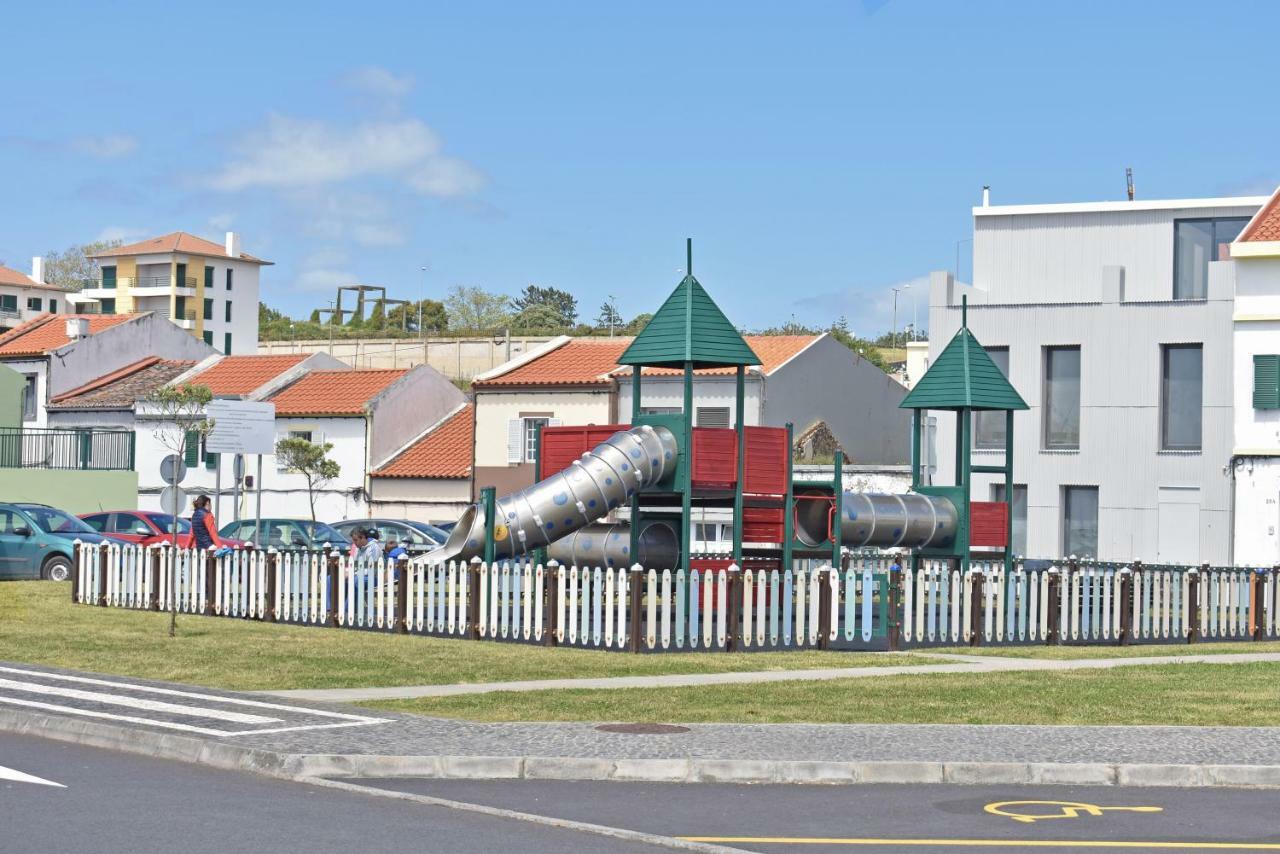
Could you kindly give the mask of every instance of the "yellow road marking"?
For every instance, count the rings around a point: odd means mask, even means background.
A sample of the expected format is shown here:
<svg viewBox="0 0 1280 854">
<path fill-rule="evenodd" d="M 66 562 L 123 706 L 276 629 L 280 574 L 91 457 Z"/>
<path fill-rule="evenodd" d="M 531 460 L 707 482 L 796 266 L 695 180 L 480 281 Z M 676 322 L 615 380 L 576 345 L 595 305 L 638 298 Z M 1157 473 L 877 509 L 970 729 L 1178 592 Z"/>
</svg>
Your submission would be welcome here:
<svg viewBox="0 0 1280 854">
<path fill-rule="evenodd" d="M 1148 813 L 1162 812 L 1164 808 L 1156 806 L 1103 806 L 1080 802 L 1026 800 L 1016 801 L 995 802 L 986 805 L 983 810 L 990 814 L 1006 817 L 1022 823 L 1032 823 L 1043 820 L 1066 818 L 1079 818 L 1082 814 L 1092 816 L 1100 816 L 1109 811 Z M 1059 808 L 1061 812 L 1050 814 L 1015 812 L 1009 807 L 1050 806 Z"/>
<path fill-rule="evenodd" d="M 1216 842 L 1069 840 L 957 839 L 777 837 L 695 836 L 676 837 L 685 841 L 707 843 L 740 844 L 817 845 L 926 847 L 931 846 L 970 847 L 1131 849 L 1164 850 L 1213 850 L 1280 851 L 1280 843 Z"/>
</svg>

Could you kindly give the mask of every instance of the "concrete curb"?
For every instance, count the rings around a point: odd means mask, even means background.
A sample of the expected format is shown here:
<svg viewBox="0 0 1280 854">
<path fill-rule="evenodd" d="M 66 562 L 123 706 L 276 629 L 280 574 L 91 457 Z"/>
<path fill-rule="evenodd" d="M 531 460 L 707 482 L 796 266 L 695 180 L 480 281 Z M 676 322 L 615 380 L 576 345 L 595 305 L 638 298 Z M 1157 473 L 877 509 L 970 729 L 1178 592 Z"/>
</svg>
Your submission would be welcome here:
<svg viewBox="0 0 1280 854">
<path fill-rule="evenodd" d="M 585 757 L 328 754 L 299 754 L 283 753 L 46 714 L 0 709 L 0 731 L 44 738 L 230 770 L 244 771 L 298 781 L 313 781 L 319 778 L 360 778 L 413 777 L 480 780 L 508 779 L 648 782 L 843 785 L 867 783 L 927 784 L 1057 784 L 1138 787 L 1280 788 L 1280 765 L 1177 765 L 1155 764 L 876 761 L 840 762 L 737 759 L 615 759 Z"/>
</svg>

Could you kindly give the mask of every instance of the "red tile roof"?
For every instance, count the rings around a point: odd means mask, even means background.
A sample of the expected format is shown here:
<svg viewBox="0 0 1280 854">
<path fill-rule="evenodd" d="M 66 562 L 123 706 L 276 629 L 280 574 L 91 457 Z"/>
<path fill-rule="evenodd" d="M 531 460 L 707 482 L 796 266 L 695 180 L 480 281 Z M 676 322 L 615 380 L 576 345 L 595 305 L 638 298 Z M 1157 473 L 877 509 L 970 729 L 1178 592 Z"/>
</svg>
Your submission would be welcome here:
<svg viewBox="0 0 1280 854">
<path fill-rule="evenodd" d="M 370 402 L 389 386 L 407 373 L 408 369 L 385 369 L 381 370 L 339 370 L 310 372 L 271 397 L 270 401 L 275 403 L 277 416 L 323 416 L 362 415 Z"/>
<path fill-rule="evenodd" d="M 611 374 L 624 372 L 629 373 L 631 368 L 617 366 L 617 360 L 633 339 L 629 337 L 609 338 L 576 338 L 545 354 L 522 364 L 505 373 L 473 383 L 473 387 L 480 389 L 521 386 L 597 385 L 607 383 Z M 749 335 L 744 338 L 762 362 L 761 369 L 767 376 L 820 337 L 816 335 Z M 699 369 L 697 375 L 734 375 L 734 367 Z M 644 375 L 663 376 L 680 374 L 679 369 L 645 368 Z"/>
<path fill-rule="evenodd" d="M 201 256 L 228 258 L 225 245 L 189 234 L 185 232 L 178 231 L 159 237 L 153 238 L 135 243 L 112 248 L 90 256 L 96 258 L 120 257 L 147 254 L 178 253 L 187 253 Z M 274 263 L 257 258 L 246 253 L 240 253 L 238 260 L 256 264 L 269 265 Z"/>
<path fill-rule="evenodd" d="M 11 268 L 0 266 L 0 285 L 49 290 L 67 293 L 67 289 L 52 284 L 38 282 L 29 276 Z"/>
<path fill-rule="evenodd" d="M 73 317 L 86 318 L 89 322 L 89 334 L 93 335 L 130 320 L 148 314 L 92 315 L 43 314 L 0 335 L 0 357 L 27 356 L 41 355 L 70 343 L 71 339 L 66 334 L 66 320 Z"/>
<path fill-rule="evenodd" d="M 164 360 L 151 356 L 97 378 L 79 387 L 55 396 L 50 400 L 49 408 L 100 408 L 104 409 L 127 408 L 189 369 L 196 362 Z"/>
<path fill-rule="evenodd" d="M 1280 241 L 1280 189 L 1277 189 L 1268 202 L 1253 218 L 1239 237 L 1237 242 L 1259 242 Z"/>
<path fill-rule="evenodd" d="M 474 432 L 473 404 L 466 403 L 381 468 L 372 473 L 373 477 L 432 478 L 458 479 L 470 477 L 472 472 Z"/>
<path fill-rule="evenodd" d="M 295 367 L 307 358 L 309 354 L 292 354 L 288 355 L 239 355 L 225 356 L 209 368 L 186 380 L 189 384 L 207 386 L 215 396 L 249 394 L 283 373 Z"/>
</svg>

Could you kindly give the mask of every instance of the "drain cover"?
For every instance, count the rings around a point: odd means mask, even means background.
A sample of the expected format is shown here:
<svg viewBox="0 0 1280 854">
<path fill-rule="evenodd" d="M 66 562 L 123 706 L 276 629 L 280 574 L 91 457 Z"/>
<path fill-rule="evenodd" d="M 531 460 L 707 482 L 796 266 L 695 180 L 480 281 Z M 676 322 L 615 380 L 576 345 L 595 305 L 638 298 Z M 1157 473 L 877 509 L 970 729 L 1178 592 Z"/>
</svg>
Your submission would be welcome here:
<svg viewBox="0 0 1280 854">
<path fill-rule="evenodd" d="M 599 725 L 595 727 L 597 731 L 628 734 L 676 734 L 690 732 L 688 727 L 670 724 L 650 723 L 617 723 Z"/>
</svg>

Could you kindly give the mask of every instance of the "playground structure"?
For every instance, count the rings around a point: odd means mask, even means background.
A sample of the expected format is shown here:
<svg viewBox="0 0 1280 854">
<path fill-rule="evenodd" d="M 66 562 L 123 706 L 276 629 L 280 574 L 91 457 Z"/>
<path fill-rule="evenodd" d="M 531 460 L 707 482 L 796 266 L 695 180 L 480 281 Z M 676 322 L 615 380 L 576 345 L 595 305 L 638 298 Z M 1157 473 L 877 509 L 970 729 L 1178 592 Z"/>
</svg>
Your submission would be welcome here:
<svg viewBox="0 0 1280 854">
<path fill-rule="evenodd" d="M 631 368 L 632 408 L 630 424 L 544 427 L 538 436 L 534 485 L 498 499 L 491 487 L 463 515 L 443 549 L 431 555 L 432 563 L 481 557 L 486 563 L 525 556 L 577 566 L 718 570 L 735 564 L 739 569 L 772 570 L 791 567 L 795 558 L 826 560 L 839 567 L 843 549 L 910 548 L 914 567 L 921 559 L 952 558 L 966 571 L 974 548 L 1010 567 L 1011 515 L 1006 502 L 972 502 L 970 476 L 975 472 L 1004 474 L 1006 498 L 1012 495 L 1013 411 L 1028 408 L 967 328 L 967 304 L 962 328 L 900 406 L 913 410 L 912 491 L 901 495 L 846 492 L 843 488 L 843 456 L 836 451 L 831 479 L 796 481 L 792 475 L 792 427 L 744 426 L 744 370 L 761 362 L 692 274 L 692 242 L 688 242 L 688 272 L 618 361 Z M 938 409 L 956 412 L 957 482 L 951 485 L 924 484 L 921 448 L 923 412 Z M 732 368 L 737 379 L 733 428 L 694 427 L 693 372 L 709 368 Z M 971 423 L 976 411 L 1004 411 L 1007 447 L 1002 467 L 971 464 Z M 691 549 L 691 525 L 698 511 L 711 508 L 732 508 L 732 554 L 696 554 Z M 683 373 L 683 407 L 679 413 L 645 414 L 642 403 L 645 370 Z M 628 521 L 599 521 L 626 506 Z"/>
</svg>

